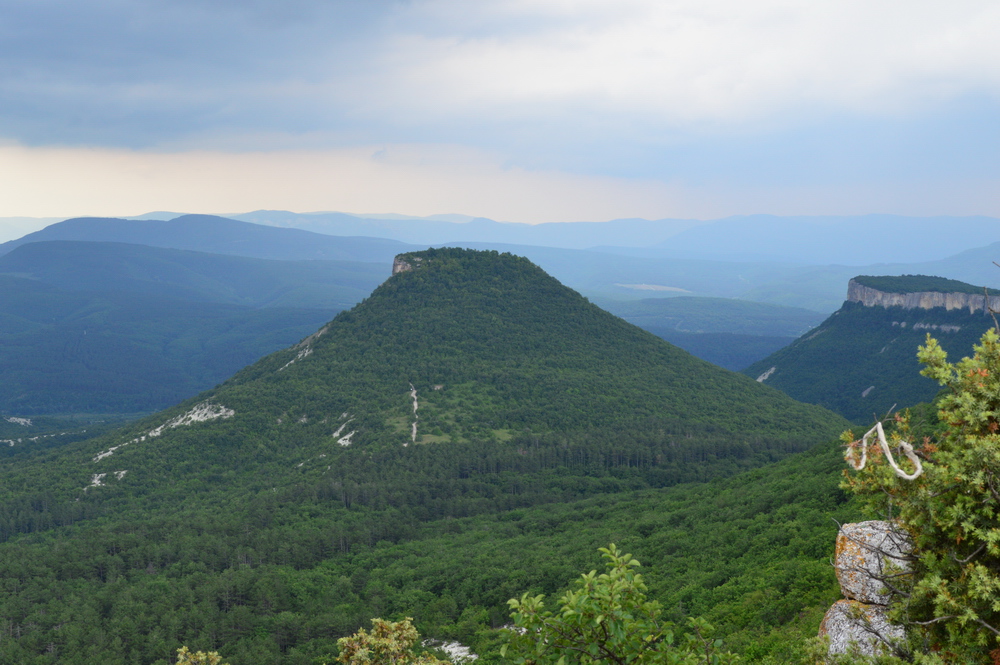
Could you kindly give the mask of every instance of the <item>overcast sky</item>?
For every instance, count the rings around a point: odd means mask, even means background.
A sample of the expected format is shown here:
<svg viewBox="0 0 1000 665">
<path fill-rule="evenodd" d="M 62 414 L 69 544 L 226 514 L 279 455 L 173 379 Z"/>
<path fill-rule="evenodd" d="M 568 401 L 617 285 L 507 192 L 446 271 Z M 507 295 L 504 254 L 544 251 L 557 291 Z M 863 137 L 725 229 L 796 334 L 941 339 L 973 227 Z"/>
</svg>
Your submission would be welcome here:
<svg viewBox="0 0 1000 665">
<path fill-rule="evenodd" d="M 153 210 L 224 213 L 264 208 L 419 214 L 459 213 L 526 222 L 677 217 L 712 218 L 735 214 L 1000 214 L 1000 4 L 994 1 L 848 0 L 0 0 L 0 216 L 136 215 Z"/>
</svg>

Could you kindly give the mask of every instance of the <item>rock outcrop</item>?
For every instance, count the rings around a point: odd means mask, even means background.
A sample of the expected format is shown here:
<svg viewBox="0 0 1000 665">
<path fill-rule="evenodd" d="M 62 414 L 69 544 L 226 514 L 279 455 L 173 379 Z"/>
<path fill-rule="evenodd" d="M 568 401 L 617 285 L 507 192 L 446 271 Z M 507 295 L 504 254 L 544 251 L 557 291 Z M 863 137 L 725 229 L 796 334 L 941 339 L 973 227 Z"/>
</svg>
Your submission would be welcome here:
<svg viewBox="0 0 1000 665">
<path fill-rule="evenodd" d="M 864 603 L 885 605 L 888 589 L 882 580 L 893 574 L 906 571 L 908 567 L 906 556 L 911 547 L 907 538 L 882 520 L 844 524 L 838 534 L 836 543 L 835 568 L 838 581 L 845 597 Z"/>
<path fill-rule="evenodd" d="M 869 521 L 843 525 L 837 536 L 835 566 L 838 581 L 845 599 L 837 602 L 828 610 L 821 624 L 819 634 L 830 637 L 830 655 L 854 652 L 861 655 L 872 656 L 888 651 L 892 643 L 904 637 L 903 627 L 889 623 L 887 617 L 888 589 L 883 581 L 908 570 L 907 555 L 911 547 L 908 539 L 887 521 Z"/>
<path fill-rule="evenodd" d="M 418 256 L 402 255 L 402 254 L 394 257 L 392 272 L 392 275 L 412 270 L 422 262 L 423 258 Z"/>
<path fill-rule="evenodd" d="M 866 306 L 901 307 L 908 309 L 928 309 L 943 307 L 947 310 L 966 309 L 971 313 L 983 312 L 986 306 L 995 311 L 1000 309 L 1000 296 L 989 296 L 988 301 L 985 294 L 963 293 L 927 292 L 889 293 L 863 285 L 852 279 L 848 286 L 847 300 L 851 302 L 859 302 Z"/>
</svg>

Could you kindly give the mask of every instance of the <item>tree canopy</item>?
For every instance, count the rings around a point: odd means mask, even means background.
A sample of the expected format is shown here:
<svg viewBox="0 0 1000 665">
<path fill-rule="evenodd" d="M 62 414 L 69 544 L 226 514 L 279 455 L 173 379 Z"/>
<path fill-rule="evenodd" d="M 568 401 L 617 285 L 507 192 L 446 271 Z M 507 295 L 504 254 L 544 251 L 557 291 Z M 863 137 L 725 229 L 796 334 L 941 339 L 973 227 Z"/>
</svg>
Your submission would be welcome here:
<svg viewBox="0 0 1000 665">
<path fill-rule="evenodd" d="M 897 655 L 911 662 L 930 663 L 997 662 L 1000 631 L 1000 335 L 993 329 L 987 331 L 972 355 L 952 365 L 938 342 L 929 336 L 918 354 L 925 367 L 922 373 L 947 387 L 947 393 L 938 400 L 939 433 L 911 442 L 924 471 L 912 481 L 892 469 L 885 454 L 876 447 L 868 451 L 870 463 L 845 479 L 845 486 L 861 497 L 868 510 L 893 520 L 914 544 L 908 574 L 899 571 L 888 583 L 892 601 L 890 618 L 908 628 L 909 643 L 898 646 Z M 907 452 L 902 440 L 914 438 L 906 415 L 899 417 L 890 453 Z M 914 476 L 915 468 L 900 460 L 904 474 Z"/>
<path fill-rule="evenodd" d="M 703 619 L 689 619 L 687 634 L 678 635 L 672 622 L 663 620 L 661 604 L 646 597 L 647 587 L 637 569 L 640 565 L 636 559 L 612 545 L 600 549 L 606 561 L 607 572 L 600 574 L 595 570 L 585 574 L 559 599 L 557 611 L 545 610 L 543 596 L 526 594 L 509 601 L 514 625 L 503 651 L 516 665 L 595 665 L 605 663 L 620 665 L 654 664 L 683 665 L 736 663 L 737 657 L 721 650 L 721 640 L 711 639 L 712 627 Z"/>
</svg>

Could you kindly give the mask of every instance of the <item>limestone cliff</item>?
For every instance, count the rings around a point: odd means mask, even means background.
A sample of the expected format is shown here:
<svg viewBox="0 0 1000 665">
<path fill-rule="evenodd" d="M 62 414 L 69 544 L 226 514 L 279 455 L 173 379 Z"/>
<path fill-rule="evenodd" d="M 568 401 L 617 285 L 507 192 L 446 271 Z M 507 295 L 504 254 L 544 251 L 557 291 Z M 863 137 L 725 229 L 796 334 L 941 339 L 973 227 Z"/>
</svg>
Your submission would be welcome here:
<svg viewBox="0 0 1000 665">
<path fill-rule="evenodd" d="M 859 283 L 852 279 L 848 286 L 847 300 L 851 302 L 860 302 L 866 306 L 901 307 L 908 309 L 928 309 L 943 307 L 947 310 L 966 309 L 971 313 L 983 312 L 987 297 L 983 294 L 967 293 L 923 292 L 895 293 L 885 292 Z M 989 300 L 989 308 L 995 311 L 1000 309 L 1000 295 L 990 295 Z"/>
<path fill-rule="evenodd" d="M 418 256 L 413 256 L 409 254 L 401 254 L 396 256 L 395 256 L 392 269 L 392 275 L 412 270 L 415 265 L 419 265 L 423 258 Z"/>
</svg>

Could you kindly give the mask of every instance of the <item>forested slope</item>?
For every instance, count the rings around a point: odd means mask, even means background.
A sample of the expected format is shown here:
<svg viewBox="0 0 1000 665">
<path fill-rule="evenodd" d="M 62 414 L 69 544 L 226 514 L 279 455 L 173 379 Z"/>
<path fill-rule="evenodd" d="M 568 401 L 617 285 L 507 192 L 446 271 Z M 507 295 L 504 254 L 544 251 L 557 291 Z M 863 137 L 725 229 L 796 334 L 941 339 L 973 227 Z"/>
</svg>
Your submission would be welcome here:
<svg viewBox="0 0 1000 665">
<path fill-rule="evenodd" d="M 754 378 L 765 376 L 764 383 L 782 390 L 796 399 L 823 406 L 857 422 L 871 423 L 875 417 L 882 417 L 894 405 L 899 409 L 932 399 L 940 388 L 936 382 L 919 374 L 920 368 L 916 355 L 918 347 L 924 343 L 928 333 L 932 334 L 950 354 L 957 358 L 967 355 L 985 331 L 994 324 L 992 317 L 982 311 L 971 313 L 966 309 L 948 311 L 943 306 L 930 309 L 871 306 L 846 301 L 842 307 L 819 326 L 791 344 L 747 368 L 744 373 Z"/>
<path fill-rule="evenodd" d="M 745 530 L 764 565 L 757 586 L 777 585 L 787 556 L 807 556 L 815 568 L 825 517 L 809 517 L 792 539 L 796 496 L 813 497 L 820 512 L 837 508 L 836 492 L 823 480 L 757 497 L 746 489 L 708 490 L 660 507 L 658 494 L 629 494 L 725 476 L 787 456 L 835 436 L 846 424 L 840 417 L 693 357 L 593 306 L 522 258 L 450 248 L 404 256 L 415 269 L 393 276 L 365 301 L 298 345 L 261 360 L 212 391 L 99 439 L 72 444 L 0 466 L 0 621 L 0 648 L 17 662 L 166 662 L 179 643 L 222 650 L 233 663 L 318 663 L 328 659 L 334 640 L 377 614 L 411 613 L 439 633 L 472 635 L 497 621 L 504 595 L 522 586 L 559 587 L 581 560 L 535 565 L 536 559 L 491 560 L 484 552 L 517 544 L 519 512 L 556 530 L 528 541 L 531 558 L 571 547 L 561 523 L 591 550 L 609 538 L 649 538 L 658 556 L 683 551 L 698 556 L 683 534 L 698 531 L 702 503 Z M 817 567 L 797 591 L 785 584 L 779 598 L 799 598 L 769 617 L 725 619 L 728 626 L 784 624 L 831 583 Z M 705 608 L 740 602 L 706 592 L 740 576 L 709 561 L 677 600 Z M 446 549 L 429 570 L 405 565 L 391 573 L 365 552 L 386 551 L 426 539 L 426 552 Z M 661 587 L 660 595 L 678 592 L 677 580 Z M 671 518 L 685 504 L 697 512 Z M 735 545 L 731 534 L 718 541 L 719 547 Z"/>
</svg>

